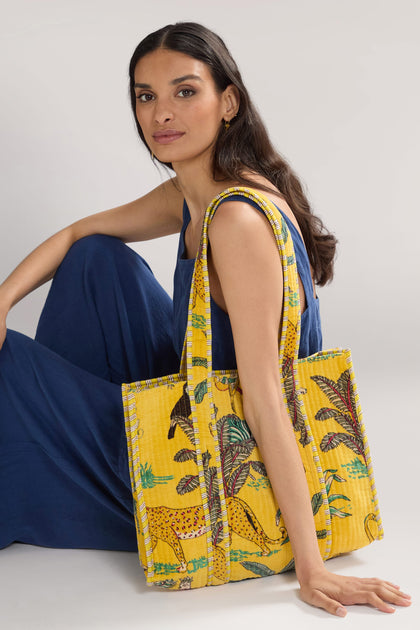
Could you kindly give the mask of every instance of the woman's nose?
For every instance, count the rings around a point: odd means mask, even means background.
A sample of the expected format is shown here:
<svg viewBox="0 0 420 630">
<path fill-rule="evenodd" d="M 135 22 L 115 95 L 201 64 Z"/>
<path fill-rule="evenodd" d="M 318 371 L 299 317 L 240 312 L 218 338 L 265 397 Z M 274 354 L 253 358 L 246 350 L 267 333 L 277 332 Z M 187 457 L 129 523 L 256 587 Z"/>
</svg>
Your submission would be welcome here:
<svg viewBox="0 0 420 630">
<path fill-rule="evenodd" d="M 156 117 L 156 122 L 159 124 L 163 124 L 170 121 L 172 118 L 172 116 L 168 115 L 163 115 L 159 117 Z"/>
<path fill-rule="evenodd" d="M 155 119 L 158 124 L 162 124 L 169 121 L 173 119 L 174 116 L 172 110 L 166 105 L 162 103 L 160 104 L 156 104 L 155 113 Z"/>
</svg>

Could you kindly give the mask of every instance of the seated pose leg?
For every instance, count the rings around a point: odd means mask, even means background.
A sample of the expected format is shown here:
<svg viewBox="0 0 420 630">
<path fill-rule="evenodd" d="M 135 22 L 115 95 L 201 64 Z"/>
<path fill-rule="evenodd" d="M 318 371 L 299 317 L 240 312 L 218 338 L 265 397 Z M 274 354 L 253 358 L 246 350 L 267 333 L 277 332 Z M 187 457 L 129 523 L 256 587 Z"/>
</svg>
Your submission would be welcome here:
<svg viewBox="0 0 420 630">
<path fill-rule="evenodd" d="M 136 252 L 114 237 L 95 235 L 76 242 L 69 251 L 56 273 L 40 319 L 35 340 L 9 328 L 0 354 L 0 530 L 0 549 L 14 542 L 62 548 L 90 548 L 135 551 L 137 546 L 128 464 L 120 383 L 143 379 L 178 370 L 179 361 L 173 348 L 170 327 L 172 320 L 172 302 L 154 278 L 148 266 Z"/>
<path fill-rule="evenodd" d="M 36 331 L 35 339 L 77 365 L 105 379 L 119 384 L 177 372 L 179 367 L 179 360 L 172 345 L 172 300 L 157 281 L 146 261 L 124 242 L 113 236 L 95 234 L 80 239 L 72 245 L 55 274 Z"/>
</svg>

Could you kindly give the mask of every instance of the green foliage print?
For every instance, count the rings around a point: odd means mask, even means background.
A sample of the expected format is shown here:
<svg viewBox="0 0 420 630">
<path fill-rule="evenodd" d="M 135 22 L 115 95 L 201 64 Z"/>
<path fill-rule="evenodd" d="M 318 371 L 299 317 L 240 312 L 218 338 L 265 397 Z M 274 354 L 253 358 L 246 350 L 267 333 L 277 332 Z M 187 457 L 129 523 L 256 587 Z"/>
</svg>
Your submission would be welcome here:
<svg viewBox="0 0 420 630">
<path fill-rule="evenodd" d="M 266 478 L 261 477 L 257 479 L 256 477 L 255 479 L 251 473 L 248 475 L 251 477 L 251 481 L 249 481 L 246 485 L 249 487 L 254 488 L 257 492 L 261 489 L 268 489 L 272 487 L 268 477 Z"/>
<path fill-rule="evenodd" d="M 244 568 L 252 572 L 256 575 L 260 577 L 268 577 L 277 573 L 265 565 L 259 562 L 251 561 L 245 561 L 240 563 Z M 283 573 L 291 570 L 295 568 L 294 561 L 293 557 L 281 570 L 279 573 Z"/>
<path fill-rule="evenodd" d="M 246 461 L 256 447 L 256 443 L 245 420 L 241 420 L 236 414 L 228 414 L 217 420 L 216 424 L 220 453 L 222 475 L 225 495 L 233 498 L 250 478 L 253 482 L 257 478 L 251 473 L 253 472 L 268 480 L 267 474 L 264 464 L 257 460 Z M 217 478 L 217 468 L 211 464 L 211 454 L 206 450 L 202 455 L 202 460 L 210 514 L 213 544 L 217 545 L 223 538 L 223 524 Z M 189 460 L 197 461 L 194 434 L 190 418 L 177 416 L 177 424 L 185 433 L 194 448 L 182 448 L 174 455 L 174 460 L 178 462 Z M 176 487 L 178 494 L 184 494 L 190 492 L 199 487 L 199 473 L 186 475 L 180 479 Z M 195 392 L 196 399 L 204 392 Z"/>
<path fill-rule="evenodd" d="M 245 561 L 240 564 L 246 569 L 261 577 L 265 577 L 275 575 L 275 571 L 263 564 L 258 562 Z"/>
<path fill-rule="evenodd" d="M 204 316 L 200 315 L 197 314 L 193 312 L 192 315 L 192 326 L 199 329 L 205 329 L 206 327 L 206 320 Z"/>
<path fill-rule="evenodd" d="M 341 500 L 350 501 L 350 498 L 342 494 L 331 494 L 331 488 L 333 481 L 340 483 L 346 482 L 346 479 L 337 474 L 337 469 L 328 469 L 324 471 L 325 483 L 329 506 L 329 510 L 332 517 L 344 518 L 352 514 L 344 511 L 343 508 L 339 508 L 336 506 L 332 505 L 334 501 Z"/>
<path fill-rule="evenodd" d="M 351 461 L 346 464 L 341 464 L 342 467 L 346 468 L 350 478 L 363 478 L 369 476 L 368 469 L 365 463 L 361 462 L 357 457 Z"/>
<path fill-rule="evenodd" d="M 194 366 L 198 366 L 207 368 L 208 365 L 207 360 L 208 359 L 201 357 L 196 356 L 192 357 L 192 365 Z"/>
<path fill-rule="evenodd" d="M 344 431 L 333 431 L 326 434 L 323 438 L 320 444 L 321 451 L 326 452 L 335 448 L 340 444 L 342 444 L 354 452 L 363 459 L 366 465 L 366 459 L 360 425 L 358 421 L 356 405 L 351 379 L 350 370 L 345 370 L 340 376 L 336 382 L 322 375 L 315 375 L 310 377 L 319 387 L 334 407 L 323 407 L 315 414 L 315 420 L 324 421 L 332 418 L 339 424 Z"/>
<path fill-rule="evenodd" d="M 264 465 L 262 462 L 255 460 L 246 461 L 257 446 L 255 441 L 245 420 L 241 420 L 236 414 L 227 414 L 218 420 L 216 423 L 220 452 L 223 479 L 225 492 L 227 496 L 235 496 L 247 481 L 249 476 L 253 478 L 251 474 L 251 469 L 267 479 L 267 473 Z"/>
<path fill-rule="evenodd" d="M 289 234 L 289 230 L 287 225 L 286 222 L 282 216 L 281 219 L 281 240 L 285 243 L 287 242 Z"/>
<path fill-rule="evenodd" d="M 172 573 L 179 574 L 179 563 L 170 563 L 154 562 L 154 568 L 156 575 L 167 575 Z M 206 556 L 201 556 L 198 558 L 193 558 L 188 560 L 187 569 L 187 573 L 195 573 L 198 569 L 207 567 L 208 562 Z"/>
<path fill-rule="evenodd" d="M 295 567 L 294 558 L 292 558 L 288 564 L 284 567 L 283 568 L 280 572 L 281 573 L 283 573 L 294 569 Z"/>
<path fill-rule="evenodd" d="M 194 396 L 196 404 L 200 404 L 203 400 L 205 395 L 207 392 L 207 380 L 204 379 L 204 380 L 197 384 L 194 390 Z"/>
<path fill-rule="evenodd" d="M 141 484 L 143 488 L 152 488 L 157 485 L 167 483 L 174 478 L 173 475 L 167 476 L 159 476 L 155 475 L 152 471 L 151 465 L 146 462 L 144 465 L 140 463 L 140 474 Z"/>
<path fill-rule="evenodd" d="M 291 292 L 289 289 L 289 305 L 293 307 L 298 306 L 299 304 L 299 297 L 297 292 Z"/>
<path fill-rule="evenodd" d="M 313 363 L 321 361 L 329 360 L 331 358 L 341 355 L 341 351 L 336 351 L 332 350 L 330 351 L 326 351 L 325 354 L 317 354 L 307 357 L 306 356 L 303 360 L 309 363 Z"/>
<path fill-rule="evenodd" d="M 335 517 L 343 518 L 352 515 L 348 512 L 345 512 L 342 508 L 332 505 L 334 501 L 341 500 L 351 501 L 348 497 L 342 494 L 330 494 L 331 488 L 333 481 L 341 483 L 347 480 L 337 474 L 337 469 L 328 469 L 324 471 L 325 483 L 331 517 L 337 516 Z M 312 510 L 314 516 L 317 514 L 323 503 L 322 491 L 313 495 L 311 499 Z M 326 537 L 327 533 L 325 529 L 316 531 L 318 540 Z M 281 512 L 279 508 L 276 513 L 276 524 L 279 524 L 281 516 Z M 283 543 L 289 542 L 288 536 Z"/>
<path fill-rule="evenodd" d="M 341 518 L 352 515 L 350 513 L 344 512 L 342 508 L 332 505 L 334 501 L 340 500 L 351 501 L 348 497 L 342 494 L 330 494 L 333 481 L 341 483 L 345 482 L 345 479 L 337 474 L 337 469 L 328 469 L 324 471 L 326 489 L 331 517 L 335 516 Z M 314 516 L 318 512 L 322 505 L 323 500 L 321 491 L 313 495 L 312 500 L 312 507 Z"/>
</svg>

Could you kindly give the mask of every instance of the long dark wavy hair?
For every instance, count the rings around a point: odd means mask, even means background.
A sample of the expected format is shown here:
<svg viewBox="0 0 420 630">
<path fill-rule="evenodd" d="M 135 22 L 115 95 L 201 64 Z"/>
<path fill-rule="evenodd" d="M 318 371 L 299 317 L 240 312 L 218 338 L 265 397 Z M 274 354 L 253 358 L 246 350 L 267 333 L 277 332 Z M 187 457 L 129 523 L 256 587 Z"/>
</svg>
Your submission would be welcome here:
<svg viewBox="0 0 420 630">
<path fill-rule="evenodd" d="M 266 177 L 278 190 L 293 211 L 303 235 L 316 284 L 322 286 L 333 279 L 333 267 L 337 242 L 336 237 L 326 229 L 321 219 L 313 213 L 298 178 L 284 157 L 279 154 L 272 145 L 265 127 L 244 85 L 238 68 L 226 46 L 220 37 L 202 25 L 192 22 L 179 22 L 164 27 L 150 34 L 140 42 L 134 51 L 129 66 L 129 88 L 131 104 L 138 133 L 143 142 L 150 151 L 136 116 L 136 97 L 134 89 L 134 73 L 137 62 L 147 54 L 159 48 L 181 52 L 201 61 L 208 66 L 218 91 L 223 92 L 229 84 L 235 85 L 239 92 L 240 98 L 239 110 L 227 131 L 222 123 L 214 145 L 212 159 L 213 178 L 217 181 L 234 180 L 244 186 L 255 187 L 256 183 L 244 175 L 245 168 Z M 258 184 L 258 187 L 269 192 L 270 188 Z M 172 169 L 172 164 L 162 162 L 166 166 Z"/>
</svg>

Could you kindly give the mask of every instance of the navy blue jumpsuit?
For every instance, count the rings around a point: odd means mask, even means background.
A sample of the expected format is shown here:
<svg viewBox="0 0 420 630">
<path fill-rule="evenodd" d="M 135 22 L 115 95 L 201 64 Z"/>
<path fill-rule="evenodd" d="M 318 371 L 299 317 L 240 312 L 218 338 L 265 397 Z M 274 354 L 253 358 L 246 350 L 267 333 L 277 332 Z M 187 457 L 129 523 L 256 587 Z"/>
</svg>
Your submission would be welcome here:
<svg viewBox="0 0 420 630">
<path fill-rule="evenodd" d="M 121 383 L 177 373 L 187 320 L 188 301 L 194 260 L 185 258 L 184 233 L 191 216 L 184 202 L 184 221 L 180 236 L 174 280 L 173 301 L 156 280 L 147 262 L 130 247 L 115 237 L 97 234 L 81 238 L 72 245 L 56 271 L 38 323 L 35 339 L 8 328 L 0 356 L 0 549 L 17 542 L 56 548 L 90 548 L 110 550 L 136 551 L 137 547 L 124 424 Z M 322 342 L 318 298 L 314 298 L 307 255 L 300 234 L 285 215 L 295 246 L 298 271 L 305 289 L 307 307 L 302 317 L 302 331 L 299 356 L 307 356 L 321 350 Z M 212 300 L 213 354 L 214 369 L 236 368 L 232 334 L 228 316 Z M 258 207 L 246 197 L 234 197 Z"/>
</svg>

